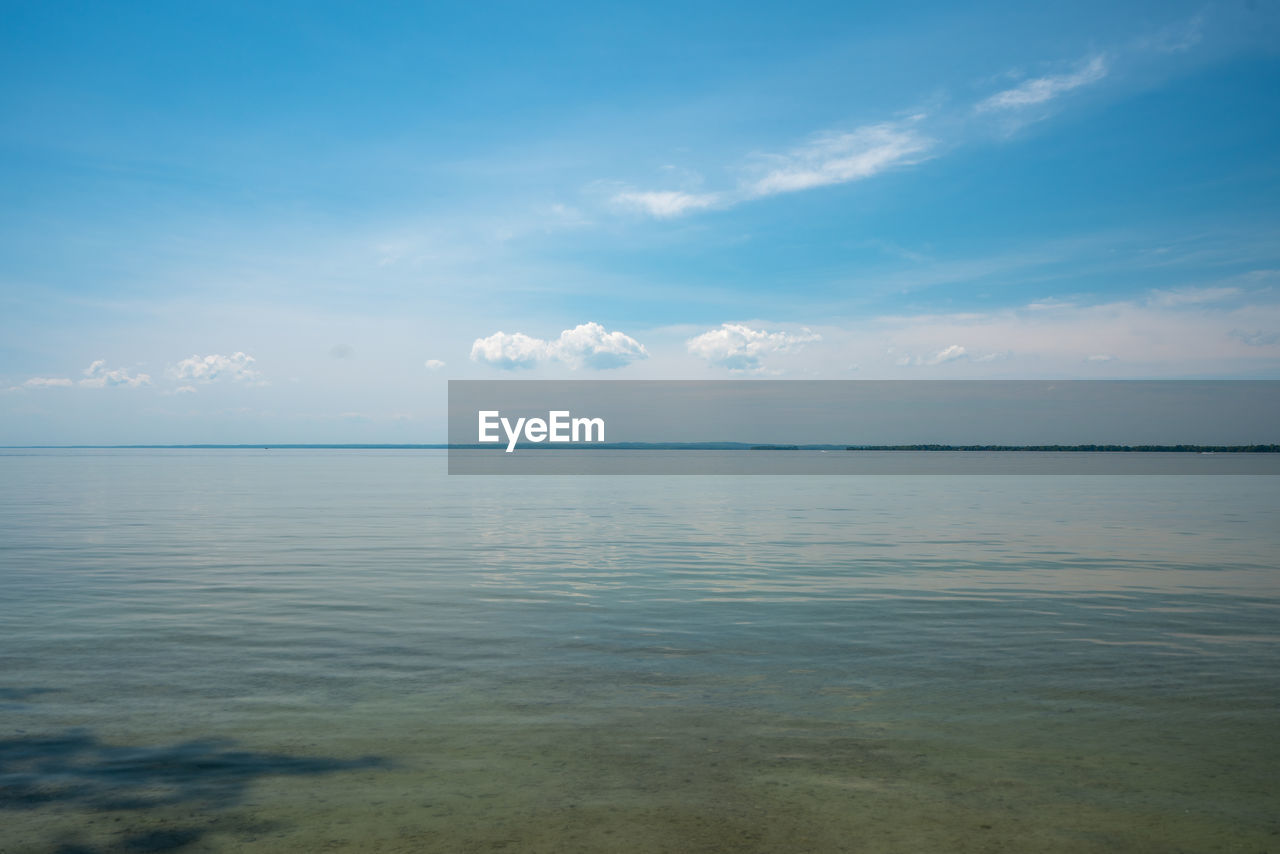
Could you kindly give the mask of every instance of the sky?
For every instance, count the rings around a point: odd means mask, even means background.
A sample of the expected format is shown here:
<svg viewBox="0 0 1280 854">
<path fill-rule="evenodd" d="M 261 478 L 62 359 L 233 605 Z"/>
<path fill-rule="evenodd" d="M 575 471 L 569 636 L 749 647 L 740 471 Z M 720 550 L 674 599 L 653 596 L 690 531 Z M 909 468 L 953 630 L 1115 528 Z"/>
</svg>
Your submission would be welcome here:
<svg viewBox="0 0 1280 854">
<path fill-rule="evenodd" d="M 0 3 L 0 444 L 443 442 L 447 379 L 1280 379 L 1280 2 L 1085 2 L 1067 4 L 647 3 L 642 4 Z"/>
</svg>

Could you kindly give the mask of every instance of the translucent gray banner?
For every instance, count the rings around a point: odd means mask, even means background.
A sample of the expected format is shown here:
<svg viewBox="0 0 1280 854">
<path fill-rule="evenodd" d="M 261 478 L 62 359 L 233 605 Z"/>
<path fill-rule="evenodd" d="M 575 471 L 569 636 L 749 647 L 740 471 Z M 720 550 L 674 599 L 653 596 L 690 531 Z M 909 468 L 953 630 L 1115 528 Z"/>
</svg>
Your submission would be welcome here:
<svg viewBox="0 0 1280 854">
<path fill-rule="evenodd" d="M 1273 474 L 1280 469 L 1280 381 L 510 381 L 449 381 L 449 473 L 461 474 Z"/>
</svg>

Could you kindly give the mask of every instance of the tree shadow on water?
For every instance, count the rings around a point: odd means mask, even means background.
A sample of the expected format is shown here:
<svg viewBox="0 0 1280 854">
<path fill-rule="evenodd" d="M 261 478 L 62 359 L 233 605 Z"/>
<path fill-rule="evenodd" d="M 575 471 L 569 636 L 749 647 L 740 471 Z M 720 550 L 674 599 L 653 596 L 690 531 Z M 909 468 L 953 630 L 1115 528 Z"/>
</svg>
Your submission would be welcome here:
<svg viewBox="0 0 1280 854">
<path fill-rule="evenodd" d="M 53 735 L 25 735 L 0 740 L 0 824 L 5 812 L 53 807 L 91 812 L 153 810 L 159 808 L 184 807 L 203 813 L 240 805 L 253 782 L 266 776 L 310 776 L 389 766 L 385 759 L 370 756 L 354 759 L 300 756 L 243 749 L 227 739 L 203 739 L 158 746 L 116 745 L 105 743 L 86 730 L 76 729 Z M 174 852 L 193 843 L 214 828 L 209 823 L 181 827 L 166 825 L 133 832 L 126 826 L 116 834 L 118 841 L 105 849 L 66 841 L 49 849 L 64 854 L 96 854 L 107 851 L 134 852 Z"/>
<path fill-rule="evenodd" d="M 0 686 L 0 709 L 11 710 L 22 709 L 28 705 L 27 700 L 47 694 L 56 693 L 55 689 L 37 687 L 19 688 Z"/>
</svg>

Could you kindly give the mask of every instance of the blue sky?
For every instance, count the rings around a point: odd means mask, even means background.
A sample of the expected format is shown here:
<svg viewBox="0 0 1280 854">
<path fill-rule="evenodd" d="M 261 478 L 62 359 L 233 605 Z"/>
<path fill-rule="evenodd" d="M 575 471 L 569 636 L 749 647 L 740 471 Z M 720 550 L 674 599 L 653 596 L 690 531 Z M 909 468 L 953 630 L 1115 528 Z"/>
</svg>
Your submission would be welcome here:
<svg viewBox="0 0 1280 854">
<path fill-rule="evenodd" d="M 0 443 L 441 441 L 446 378 L 1278 378 L 1280 356 L 1280 5 L 1257 3 L 906 4 L 453 4 L 4 4 L 0 69 Z"/>
</svg>

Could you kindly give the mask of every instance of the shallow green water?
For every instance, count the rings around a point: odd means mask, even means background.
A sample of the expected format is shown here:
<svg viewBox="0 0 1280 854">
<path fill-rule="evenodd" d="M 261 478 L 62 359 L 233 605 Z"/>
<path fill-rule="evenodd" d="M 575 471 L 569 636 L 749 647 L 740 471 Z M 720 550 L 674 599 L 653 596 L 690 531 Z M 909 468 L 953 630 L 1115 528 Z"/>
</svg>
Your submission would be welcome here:
<svg viewBox="0 0 1280 854">
<path fill-rule="evenodd" d="M 447 478 L 441 451 L 0 451 L 0 851 L 675 851 L 1280 851 L 1275 795 L 1280 751 L 1280 477 L 841 477 Z"/>
</svg>

